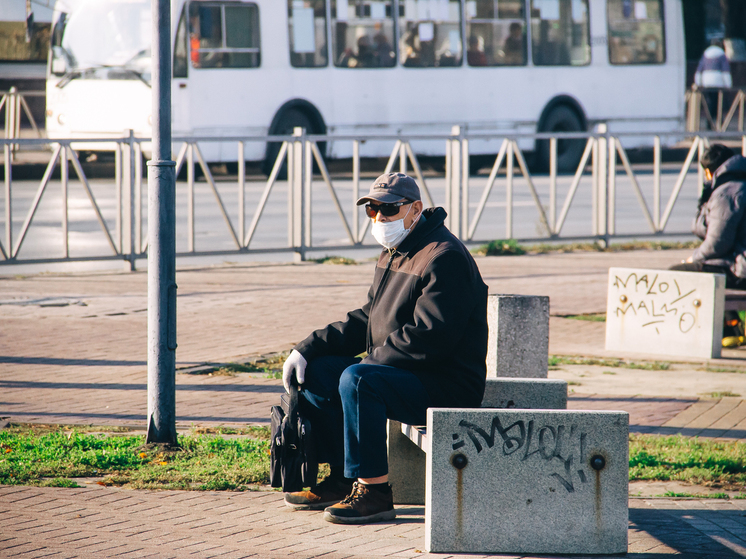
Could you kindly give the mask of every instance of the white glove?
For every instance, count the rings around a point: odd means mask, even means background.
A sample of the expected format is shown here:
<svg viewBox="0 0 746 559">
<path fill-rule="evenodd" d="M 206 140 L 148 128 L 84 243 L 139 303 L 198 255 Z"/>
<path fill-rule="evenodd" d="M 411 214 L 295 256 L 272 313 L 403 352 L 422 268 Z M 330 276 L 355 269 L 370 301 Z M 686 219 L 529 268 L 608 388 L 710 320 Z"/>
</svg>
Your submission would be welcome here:
<svg viewBox="0 0 746 559">
<path fill-rule="evenodd" d="M 297 350 L 293 350 L 283 365 L 283 384 L 287 393 L 290 391 L 291 380 L 294 374 L 295 374 L 298 384 L 303 384 L 305 379 L 305 371 L 307 364 L 306 359 Z"/>
</svg>

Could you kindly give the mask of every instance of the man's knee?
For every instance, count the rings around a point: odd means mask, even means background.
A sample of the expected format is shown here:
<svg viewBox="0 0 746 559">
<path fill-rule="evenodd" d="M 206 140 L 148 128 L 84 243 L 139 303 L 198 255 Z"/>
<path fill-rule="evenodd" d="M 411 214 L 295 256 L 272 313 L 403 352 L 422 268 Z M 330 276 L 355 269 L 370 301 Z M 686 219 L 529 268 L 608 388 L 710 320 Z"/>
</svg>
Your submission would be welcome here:
<svg viewBox="0 0 746 559">
<path fill-rule="evenodd" d="M 343 398 L 358 392 L 362 382 L 369 386 L 372 374 L 375 366 L 360 364 L 356 364 L 346 368 L 340 377 L 339 388 L 340 396 Z M 367 381 L 363 380 L 367 377 Z"/>
</svg>

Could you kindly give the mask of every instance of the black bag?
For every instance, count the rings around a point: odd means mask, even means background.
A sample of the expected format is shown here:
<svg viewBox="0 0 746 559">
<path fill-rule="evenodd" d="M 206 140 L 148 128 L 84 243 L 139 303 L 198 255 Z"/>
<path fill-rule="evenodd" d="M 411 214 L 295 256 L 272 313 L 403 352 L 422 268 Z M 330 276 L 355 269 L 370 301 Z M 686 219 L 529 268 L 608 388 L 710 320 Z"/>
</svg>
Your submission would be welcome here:
<svg viewBox="0 0 746 559">
<path fill-rule="evenodd" d="M 298 403 L 299 387 L 292 383 L 289 395 L 283 394 L 281 398 L 281 405 L 271 407 L 271 438 L 270 483 L 272 487 L 282 488 L 283 492 L 293 492 L 300 491 L 305 487 L 311 487 L 316 484 L 318 469 L 315 446 L 310 422 L 300 416 Z"/>
</svg>

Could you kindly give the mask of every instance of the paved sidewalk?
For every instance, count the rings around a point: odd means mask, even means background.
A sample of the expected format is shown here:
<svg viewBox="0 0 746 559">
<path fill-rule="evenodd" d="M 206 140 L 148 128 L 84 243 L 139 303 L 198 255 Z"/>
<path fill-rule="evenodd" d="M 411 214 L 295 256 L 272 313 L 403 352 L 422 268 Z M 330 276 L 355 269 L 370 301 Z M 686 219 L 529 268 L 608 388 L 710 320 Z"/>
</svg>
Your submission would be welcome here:
<svg viewBox="0 0 746 559">
<path fill-rule="evenodd" d="M 320 512 L 294 511 L 285 506 L 279 492 L 253 492 L 235 493 L 167 491 L 131 491 L 94 486 L 83 489 L 0 487 L 0 512 L 4 521 L 0 533 L 0 556 L 29 558 L 116 557 L 232 558 L 249 557 L 264 559 L 296 558 L 301 559 L 319 558 L 328 559 L 408 558 L 477 559 L 484 557 L 536 557 L 532 555 L 431 554 L 424 551 L 424 507 L 397 506 L 397 520 L 364 526 L 333 525 L 324 521 Z M 654 559 L 674 555 L 694 559 L 728 559 L 746 556 L 746 501 L 711 501 L 656 499 L 630 499 L 629 559 Z"/>
<path fill-rule="evenodd" d="M 128 491 L 89 484 L 83 489 L 0 487 L 0 557 L 148 557 L 214 557 L 424 557 L 424 509 L 400 506 L 396 522 L 362 527 L 338 527 L 323 522 L 319 516 L 292 512 L 283 507 L 278 492 L 216 493 Z M 16 421 L 144 427 L 146 410 L 146 273 L 41 274 L 23 278 L 0 276 L 0 416 Z M 374 266 L 369 262 L 354 266 L 255 264 L 179 269 L 177 419 L 180 430 L 199 425 L 267 423 L 268 410 L 282 391 L 279 381 L 255 375 L 217 376 L 190 373 L 197 364 L 241 361 L 263 354 L 287 350 L 315 328 L 337 319 L 364 301 Z M 549 375 L 571 381 L 570 407 L 576 409 L 621 409 L 629 412 L 632 431 L 746 439 L 746 350 L 730 350 L 715 361 L 677 360 L 668 370 L 650 371 L 595 365 L 561 365 Z M 615 355 L 603 350 L 604 324 L 567 319 L 567 315 L 604 312 L 608 266 L 665 267 L 686 257 L 687 251 L 638 253 L 593 253 L 477 259 L 491 293 L 549 294 L 551 303 L 550 346 L 551 354 L 662 360 L 658 355 Z M 691 557 L 746 557 L 746 501 L 630 499 L 630 558 L 658 558 L 671 553 Z"/>
</svg>

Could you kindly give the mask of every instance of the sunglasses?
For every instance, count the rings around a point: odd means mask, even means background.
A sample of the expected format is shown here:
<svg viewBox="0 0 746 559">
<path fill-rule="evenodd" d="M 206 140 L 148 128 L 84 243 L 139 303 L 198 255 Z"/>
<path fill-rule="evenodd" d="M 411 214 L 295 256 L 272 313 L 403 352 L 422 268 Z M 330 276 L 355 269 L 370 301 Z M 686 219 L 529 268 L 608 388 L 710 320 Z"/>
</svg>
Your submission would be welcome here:
<svg viewBox="0 0 746 559">
<path fill-rule="evenodd" d="M 372 219 L 380 212 L 382 216 L 391 217 L 395 215 L 400 211 L 400 207 L 406 205 L 413 203 L 413 201 L 410 200 L 393 203 L 379 204 L 365 204 L 365 211 L 367 216 Z"/>
</svg>

